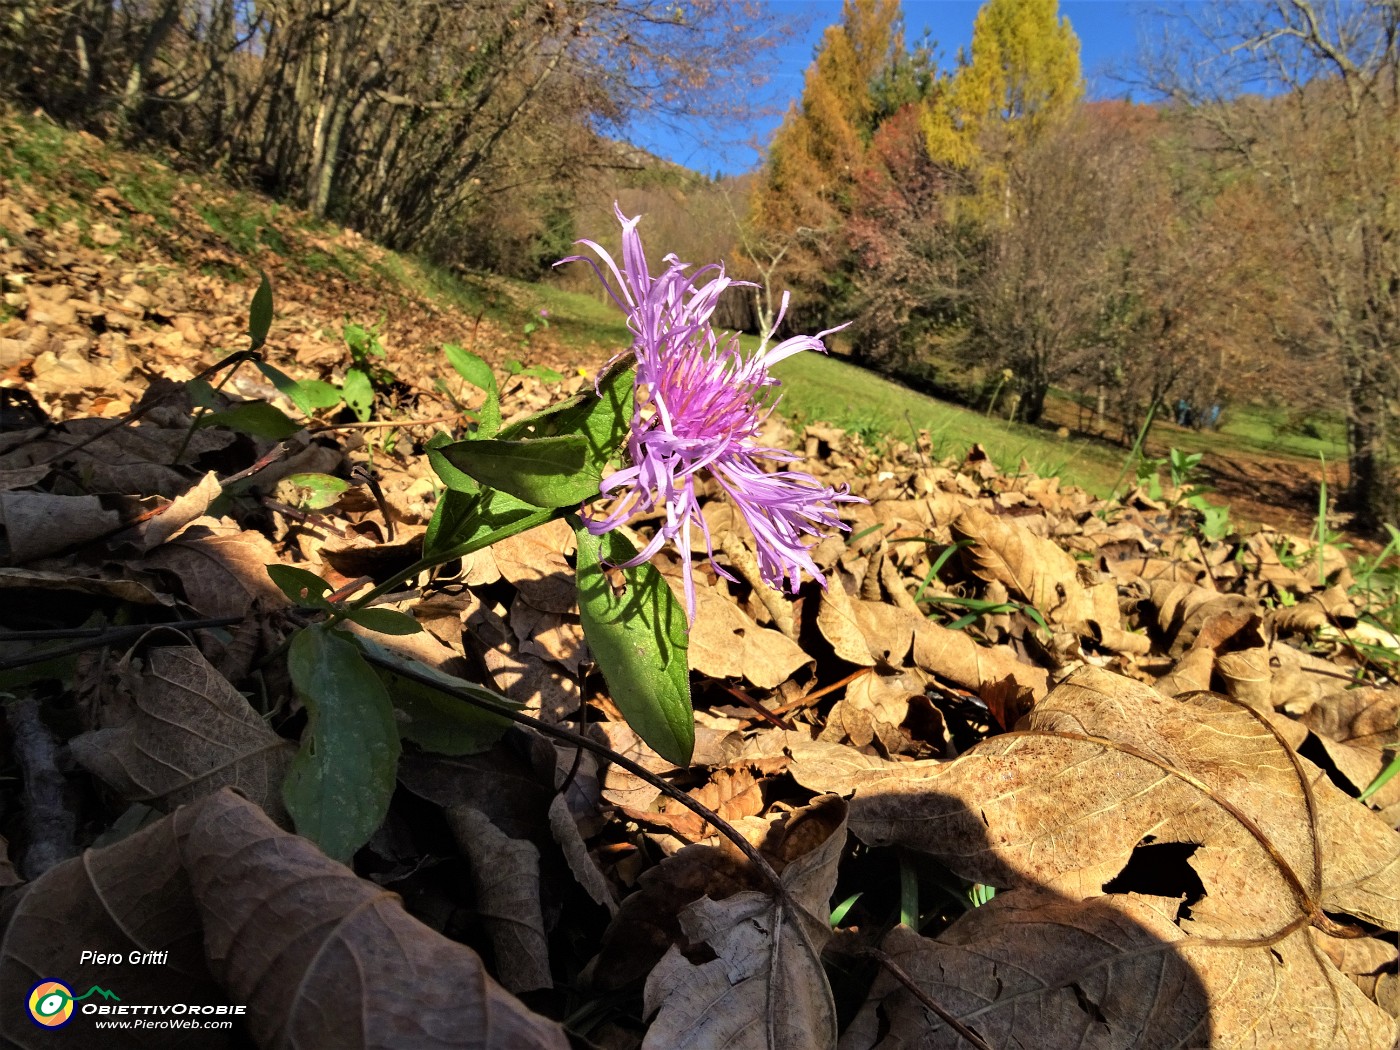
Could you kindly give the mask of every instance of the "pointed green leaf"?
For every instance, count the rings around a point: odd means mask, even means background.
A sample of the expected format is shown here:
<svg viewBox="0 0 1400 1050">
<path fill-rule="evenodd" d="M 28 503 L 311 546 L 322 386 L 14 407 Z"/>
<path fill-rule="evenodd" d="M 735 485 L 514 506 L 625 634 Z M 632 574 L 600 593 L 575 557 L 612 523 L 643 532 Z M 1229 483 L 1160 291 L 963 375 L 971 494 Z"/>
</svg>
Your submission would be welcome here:
<svg viewBox="0 0 1400 1050">
<path fill-rule="evenodd" d="M 459 543 L 458 534 L 468 528 L 478 502 L 478 497 L 448 487 L 442 494 L 425 531 L 423 542 L 423 553 L 425 557 L 436 557 L 442 552 Z"/>
<path fill-rule="evenodd" d="M 441 431 L 433 435 L 425 445 L 430 464 L 441 481 L 448 489 L 462 494 L 473 495 L 479 491 L 480 487 L 474 479 L 454 466 L 441 452 L 442 448 L 453 443 L 451 436 Z"/>
<path fill-rule="evenodd" d="M 409 635 L 421 632 L 423 627 L 412 616 L 391 609 L 375 608 L 364 608 L 347 613 L 346 618 L 370 630 L 389 635 Z"/>
<path fill-rule="evenodd" d="M 345 862 L 371 837 L 388 812 L 401 745 L 389 693 L 349 636 L 317 624 L 294 635 L 287 660 L 291 677 L 310 718 L 283 787 L 283 798 L 299 832 L 316 843 L 328 856 Z"/>
<path fill-rule="evenodd" d="M 601 474 L 609 460 L 613 458 L 625 439 L 632 421 L 635 374 L 633 369 L 620 364 L 603 376 L 595 390 L 587 390 L 505 428 L 500 435 L 508 439 L 575 434 L 584 438 L 588 445 L 590 465 Z"/>
<path fill-rule="evenodd" d="M 660 573 L 649 562 L 620 571 L 626 589 L 616 594 L 602 563 L 617 564 L 636 555 L 632 544 L 616 531 L 597 537 L 576 524 L 579 607 L 585 638 L 608 684 L 611 697 L 633 730 L 661 756 L 683 767 L 689 764 L 694 746 L 694 723 L 689 687 L 687 622 L 685 612 Z"/>
<path fill-rule="evenodd" d="M 350 487 L 350 483 L 346 480 L 322 473 L 306 472 L 286 476 L 284 480 L 297 488 L 297 502 L 301 508 L 309 510 L 321 510 L 333 505 Z"/>
<path fill-rule="evenodd" d="M 273 581 L 292 602 L 305 608 L 326 609 L 331 607 L 325 596 L 333 590 L 331 584 L 311 571 L 283 564 L 273 564 L 266 567 L 267 574 Z"/>
<path fill-rule="evenodd" d="M 348 369 L 342 388 L 342 394 L 347 404 L 361 422 L 368 422 L 372 412 L 374 396 L 372 384 L 367 374 L 359 368 Z"/>
<path fill-rule="evenodd" d="M 270 280 L 265 273 L 260 273 L 261 281 L 250 306 L 248 332 L 252 350 L 259 350 L 265 343 L 273 317 L 273 293 Z"/>
<path fill-rule="evenodd" d="M 264 362 L 257 362 L 257 368 L 277 390 L 287 396 L 302 414 L 309 416 L 317 409 L 334 407 L 341 399 L 340 391 L 331 384 L 318 380 L 293 380 L 282 371 Z"/>
<path fill-rule="evenodd" d="M 246 401 L 236 403 L 221 411 L 207 414 L 198 419 L 197 428 L 223 426 L 235 431 L 268 440 L 279 441 L 298 433 L 304 428 L 274 406 L 263 401 Z"/>
<path fill-rule="evenodd" d="M 451 365 L 465 381 L 482 390 L 486 395 L 486 400 L 479 410 L 477 438 L 491 438 L 496 436 L 501 424 L 501 415 L 498 386 L 493 372 L 483 359 L 455 344 L 446 344 L 443 349 Z"/>
<path fill-rule="evenodd" d="M 439 451 L 450 463 L 483 484 L 542 508 L 575 506 L 598 495 L 601 471 L 589 462 L 588 443 L 578 434 L 517 441 L 495 440 L 468 440 L 444 446 Z"/>
</svg>

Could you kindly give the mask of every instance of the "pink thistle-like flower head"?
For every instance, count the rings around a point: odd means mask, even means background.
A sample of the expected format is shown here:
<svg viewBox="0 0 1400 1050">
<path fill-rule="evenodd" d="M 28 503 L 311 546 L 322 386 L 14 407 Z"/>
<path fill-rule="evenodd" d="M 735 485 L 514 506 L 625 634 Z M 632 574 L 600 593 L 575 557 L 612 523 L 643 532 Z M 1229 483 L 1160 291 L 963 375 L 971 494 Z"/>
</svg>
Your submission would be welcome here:
<svg viewBox="0 0 1400 1050">
<path fill-rule="evenodd" d="M 605 479 L 601 492 L 613 500 L 603 513 L 585 515 L 589 531 L 600 536 L 636 515 L 664 508 L 665 520 L 629 566 L 649 559 L 668 541 L 684 562 L 683 580 L 688 617 L 695 618 L 695 591 L 690 569 L 692 532 L 699 530 L 712 568 L 727 580 L 734 578 L 714 560 L 712 540 L 696 495 L 696 479 L 708 473 L 729 496 L 755 536 L 761 577 L 771 585 L 797 591 L 803 571 L 823 585 L 827 583 L 809 553 L 826 529 L 847 528 L 838 517 L 837 504 L 862 501 L 843 487 L 824 486 L 806 472 L 787 469 L 765 470 L 765 464 L 787 465 L 799 459 L 793 452 L 761 445 L 757 436 L 777 400 L 774 390 L 781 384 L 767 372 L 772 365 L 803 350 L 825 351 L 823 336 L 796 336 L 744 356 L 734 334 L 718 335 L 710 323 L 721 293 L 730 286 L 752 285 L 727 278 L 721 265 L 706 266 L 693 273 L 673 255 L 665 256 L 662 273 L 652 276 L 636 228 L 640 217 L 627 218 L 614 206 L 622 228 L 622 267 L 595 241 L 578 241 L 596 254 L 608 273 L 584 255 L 560 261 L 586 261 L 628 319 L 636 370 L 634 415 L 627 444 L 629 464 Z"/>
</svg>

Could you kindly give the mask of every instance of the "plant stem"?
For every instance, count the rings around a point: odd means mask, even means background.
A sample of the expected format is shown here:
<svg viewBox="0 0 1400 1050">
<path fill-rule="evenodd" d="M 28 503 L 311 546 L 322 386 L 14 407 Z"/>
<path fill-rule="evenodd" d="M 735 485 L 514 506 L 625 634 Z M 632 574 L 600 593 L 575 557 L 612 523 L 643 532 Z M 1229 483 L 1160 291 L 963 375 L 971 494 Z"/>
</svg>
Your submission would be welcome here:
<svg viewBox="0 0 1400 1050">
<path fill-rule="evenodd" d="M 1122 469 L 1109 496 L 1110 502 L 1117 499 L 1119 489 L 1129 471 L 1135 464 L 1150 428 L 1161 403 L 1160 398 L 1154 398 L 1149 407 L 1146 417 L 1126 458 Z"/>
</svg>

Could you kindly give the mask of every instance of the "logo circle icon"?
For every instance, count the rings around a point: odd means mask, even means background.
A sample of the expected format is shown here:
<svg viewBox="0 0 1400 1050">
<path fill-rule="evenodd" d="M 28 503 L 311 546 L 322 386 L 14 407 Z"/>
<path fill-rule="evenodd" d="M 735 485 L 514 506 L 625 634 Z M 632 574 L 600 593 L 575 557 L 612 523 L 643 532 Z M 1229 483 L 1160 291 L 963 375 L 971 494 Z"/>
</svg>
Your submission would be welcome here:
<svg viewBox="0 0 1400 1050">
<path fill-rule="evenodd" d="M 36 1024 L 51 1028 L 61 1027 L 70 1021 L 74 1012 L 74 1001 L 72 991 L 60 981 L 46 980 L 37 984 L 32 988 L 28 998 L 28 1009 L 31 1017 Z"/>
</svg>

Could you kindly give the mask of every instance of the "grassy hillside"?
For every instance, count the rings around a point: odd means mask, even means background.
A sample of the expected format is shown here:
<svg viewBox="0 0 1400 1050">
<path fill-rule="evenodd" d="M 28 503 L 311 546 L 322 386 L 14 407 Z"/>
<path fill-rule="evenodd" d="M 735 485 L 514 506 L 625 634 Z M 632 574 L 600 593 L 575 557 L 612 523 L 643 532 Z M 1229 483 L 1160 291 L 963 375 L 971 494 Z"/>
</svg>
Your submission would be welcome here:
<svg viewBox="0 0 1400 1050">
<path fill-rule="evenodd" d="M 377 247 L 354 234 L 208 176 L 187 173 L 155 157 L 114 150 L 92 137 L 64 132 L 44 119 L 0 112 L 0 233 L 11 246 L 11 267 L 84 294 L 87 285 L 142 286 L 156 295 L 143 320 L 191 330 L 175 312 L 194 313 L 214 344 L 235 345 L 246 304 L 261 271 L 270 274 L 278 293 L 279 320 L 270 347 L 306 369 L 333 372 L 348 356 L 341 334 L 347 322 L 373 327 L 386 349 L 388 365 L 407 386 L 430 392 L 443 370 L 438 348 L 445 342 L 461 342 L 499 364 L 540 364 L 575 377 L 628 344 L 630 338 L 619 313 L 600 297 L 483 274 L 455 273 Z M 803 353 L 776 369 L 785 386 L 779 411 L 797 424 L 826 422 L 860 434 L 870 446 L 927 429 L 939 456 L 962 458 L 975 442 L 1006 472 L 1027 467 L 1105 495 L 1125 472 L 1125 449 L 1100 440 L 1014 424 L 917 393 L 837 358 Z M 1212 453 L 1223 464 L 1269 456 L 1303 484 L 1319 475 L 1318 456 L 1337 464 L 1345 457 L 1340 423 L 1271 409 L 1234 406 L 1218 432 L 1198 432 L 1159 423 L 1147 454 L 1161 457 L 1169 447 Z M 22 273 L 10 278 L 0 323 L 16 317 L 28 304 Z M 197 289 L 167 308 L 160 297 L 183 278 Z M 0 374 L 25 359 L 13 350 L 0 360 Z"/>
</svg>

